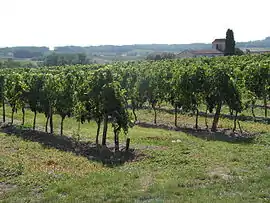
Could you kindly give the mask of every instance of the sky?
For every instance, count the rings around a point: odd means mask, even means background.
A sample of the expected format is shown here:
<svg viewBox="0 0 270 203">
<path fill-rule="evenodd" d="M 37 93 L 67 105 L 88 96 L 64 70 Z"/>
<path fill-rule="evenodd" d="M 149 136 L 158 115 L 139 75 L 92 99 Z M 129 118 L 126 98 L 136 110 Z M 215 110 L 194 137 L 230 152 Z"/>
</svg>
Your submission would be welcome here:
<svg viewBox="0 0 270 203">
<path fill-rule="evenodd" d="M 74 45 L 82 46 L 111 44 L 114 45 L 137 44 L 184 44 L 197 42 L 210 43 L 216 38 L 224 38 L 228 28 L 233 29 L 236 41 L 246 41 L 263 39 L 270 35 L 269 14 L 270 0 L 155 0 L 0 0 L 0 47 L 13 46 L 47 46 L 51 48 L 55 46 Z"/>
</svg>

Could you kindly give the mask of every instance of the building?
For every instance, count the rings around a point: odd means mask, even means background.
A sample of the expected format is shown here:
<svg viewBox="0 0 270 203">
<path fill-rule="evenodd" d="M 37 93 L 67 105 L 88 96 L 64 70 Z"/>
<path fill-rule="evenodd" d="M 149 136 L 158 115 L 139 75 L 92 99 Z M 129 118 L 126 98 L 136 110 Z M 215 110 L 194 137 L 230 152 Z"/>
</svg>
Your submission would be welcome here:
<svg viewBox="0 0 270 203">
<path fill-rule="evenodd" d="M 225 52 L 226 44 L 226 39 L 215 39 L 212 43 L 212 48 L 216 50 L 218 50 L 222 52 Z"/>
<path fill-rule="evenodd" d="M 178 54 L 177 53 L 177 58 L 185 58 L 202 57 L 209 57 L 224 56 L 225 47 L 225 39 L 215 39 L 212 43 L 212 49 L 206 50 L 186 50 Z"/>
<path fill-rule="evenodd" d="M 177 55 L 177 58 L 188 58 L 205 57 L 209 57 L 224 56 L 224 53 L 218 50 L 212 49 L 213 50 L 209 49 L 211 50 L 186 50 L 182 52 Z"/>
</svg>

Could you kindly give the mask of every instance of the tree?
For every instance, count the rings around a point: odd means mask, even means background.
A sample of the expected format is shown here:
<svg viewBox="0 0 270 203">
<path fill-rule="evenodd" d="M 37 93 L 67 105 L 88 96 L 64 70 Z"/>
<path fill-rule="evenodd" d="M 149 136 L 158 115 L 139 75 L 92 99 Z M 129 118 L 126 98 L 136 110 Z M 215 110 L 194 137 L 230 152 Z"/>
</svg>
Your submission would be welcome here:
<svg viewBox="0 0 270 203">
<path fill-rule="evenodd" d="M 146 58 L 146 60 L 152 60 L 156 61 L 160 60 L 173 59 L 177 56 L 173 53 L 171 52 L 163 52 L 161 53 L 153 53 L 149 54 Z"/>
<path fill-rule="evenodd" d="M 238 56 L 246 54 L 243 52 L 245 51 L 243 51 L 239 48 L 235 48 L 235 55 L 239 55 Z"/>
<path fill-rule="evenodd" d="M 84 53 L 79 53 L 78 56 L 78 64 L 87 64 L 88 62 L 87 55 Z"/>
<path fill-rule="evenodd" d="M 227 56 L 235 55 L 235 45 L 234 34 L 232 30 L 230 29 L 228 29 L 226 33 L 225 49 L 225 51 L 224 55 Z"/>
</svg>

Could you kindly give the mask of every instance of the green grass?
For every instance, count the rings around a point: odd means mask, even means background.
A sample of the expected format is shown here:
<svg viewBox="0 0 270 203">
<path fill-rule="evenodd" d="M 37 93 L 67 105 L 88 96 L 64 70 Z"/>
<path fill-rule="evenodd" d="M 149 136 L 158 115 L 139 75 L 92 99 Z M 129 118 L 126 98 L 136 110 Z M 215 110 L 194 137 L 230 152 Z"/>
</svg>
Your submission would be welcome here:
<svg viewBox="0 0 270 203">
<path fill-rule="evenodd" d="M 251 143 L 232 143 L 217 141 L 209 141 L 191 136 L 182 132 L 169 131 L 158 129 L 151 129 L 141 128 L 137 126 L 130 130 L 129 137 L 131 137 L 131 147 L 138 148 L 147 156 L 139 161 L 130 162 L 117 166 L 109 167 L 97 161 L 89 161 L 87 157 L 53 148 L 49 148 L 38 142 L 34 142 L 24 139 L 19 135 L 10 135 L 0 132 L 0 202 L 270 202 L 270 130 L 269 125 L 250 122 L 241 122 L 245 130 L 256 132 L 264 132 Z M 80 126 L 80 135 L 82 141 L 95 141 L 96 123 L 87 123 Z M 74 119 L 70 118 L 65 121 L 64 134 L 70 136 L 76 136 L 78 125 Z M 152 121 L 153 113 L 147 110 L 139 111 L 139 119 L 146 121 Z M 173 120 L 170 114 L 158 113 L 159 122 L 170 124 Z M 196 118 L 186 116 L 179 116 L 179 122 L 193 124 Z M 37 118 L 37 124 L 40 130 L 44 130 L 45 118 L 40 113 Z M 27 110 L 26 126 L 31 127 L 33 114 Z M 232 121 L 222 118 L 220 125 L 226 127 L 232 126 Z M 56 132 L 59 132 L 60 118 L 55 116 L 55 122 Z M 20 112 L 14 116 L 17 121 L 21 118 Z M 111 131 L 107 141 L 113 143 Z M 200 118 L 200 125 L 204 125 L 204 118 Z M 121 141 L 124 141 L 124 135 L 121 135 Z M 10 117 L 10 109 L 8 108 L 7 113 Z"/>
<path fill-rule="evenodd" d="M 250 121 L 240 121 L 241 128 L 245 131 L 253 133 L 265 133 L 270 132 L 270 125 L 267 125 L 262 123 Z M 157 124 L 166 124 L 172 126 L 174 125 L 174 114 L 157 111 Z M 178 124 L 179 126 L 190 127 L 194 127 L 195 125 L 195 116 L 184 115 L 178 114 Z M 140 121 L 149 122 L 153 122 L 154 118 L 154 112 L 151 110 L 139 110 L 138 113 L 138 117 Z M 220 118 L 219 121 L 219 128 L 228 128 L 232 129 L 233 127 L 233 120 L 228 119 L 224 118 Z M 205 122 L 205 118 L 203 117 L 199 117 L 198 123 L 200 128 L 206 128 Z M 210 128 L 212 123 L 213 118 L 208 118 L 207 121 Z M 237 126 L 237 130 L 239 130 L 238 128 Z"/>
</svg>

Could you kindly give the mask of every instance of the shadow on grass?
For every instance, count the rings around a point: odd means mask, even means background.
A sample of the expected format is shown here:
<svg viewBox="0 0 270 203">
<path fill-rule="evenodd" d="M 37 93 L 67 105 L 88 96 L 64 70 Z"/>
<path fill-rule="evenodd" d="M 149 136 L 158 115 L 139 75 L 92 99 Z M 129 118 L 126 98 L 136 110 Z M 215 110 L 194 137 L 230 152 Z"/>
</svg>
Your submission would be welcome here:
<svg viewBox="0 0 270 203">
<path fill-rule="evenodd" d="M 230 129 L 221 129 L 216 132 L 211 132 L 210 130 L 206 129 L 198 129 L 186 127 L 176 127 L 163 124 L 156 124 L 144 122 L 137 122 L 137 125 L 141 127 L 149 128 L 153 128 L 169 130 L 180 131 L 199 138 L 207 140 L 218 141 L 222 141 L 232 143 L 252 143 L 256 136 L 256 135 L 243 132 L 242 134 L 238 132 L 234 132 Z"/>
<path fill-rule="evenodd" d="M 111 143 L 104 147 L 99 146 L 98 150 L 95 143 L 79 141 L 71 137 L 55 135 L 39 131 L 35 131 L 25 127 L 13 125 L 14 126 L 5 124 L 1 126 L 0 131 L 7 134 L 7 135 L 14 136 L 21 138 L 25 140 L 39 143 L 45 147 L 50 148 L 54 148 L 63 151 L 67 152 L 71 152 L 79 156 L 83 156 L 91 160 L 103 163 L 105 166 L 112 167 L 124 164 L 125 162 L 138 160 L 145 156 L 137 150 L 133 149 L 126 151 L 124 146 L 120 145 L 120 152 L 114 152 L 114 147 Z"/>
</svg>

